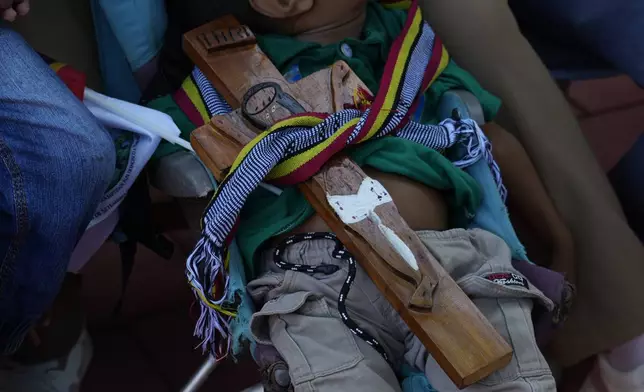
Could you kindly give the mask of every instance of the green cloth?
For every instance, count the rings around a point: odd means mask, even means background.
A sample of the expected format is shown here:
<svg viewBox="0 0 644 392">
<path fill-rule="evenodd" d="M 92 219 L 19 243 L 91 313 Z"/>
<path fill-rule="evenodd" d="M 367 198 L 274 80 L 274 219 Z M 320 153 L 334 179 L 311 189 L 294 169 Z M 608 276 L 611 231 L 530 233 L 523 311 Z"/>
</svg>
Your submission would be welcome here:
<svg viewBox="0 0 644 392">
<path fill-rule="evenodd" d="M 376 1 L 370 1 L 367 6 L 367 15 L 361 39 L 349 38 L 334 44 L 324 46 L 316 43 L 299 41 L 293 37 L 278 35 L 265 35 L 256 37 L 258 44 L 282 73 L 289 71 L 296 64 L 303 78 L 340 60 L 344 60 L 373 93 L 377 93 L 391 45 L 401 32 L 407 17 L 406 11 L 386 9 Z M 474 94 L 481 103 L 486 120 L 490 121 L 496 114 L 500 106 L 500 100 L 482 88 L 478 82 L 467 72 L 451 61 L 425 95 L 425 101 L 422 122 L 435 124 L 441 121 L 436 115 L 438 105 L 443 93 L 453 89 L 465 89 Z M 341 48 L 344 43 L 351 47 L 352 57 L 344 55 Z"/>
<path fill-rule="evenodd" d="M 299 41 L 292 37 L 273 35 L 257 36 L 258 44 L 283 74 L 297 66 L 301 75 L 305 77 L 339 60 L 344 60 L 373 93 L 377 92 L 391 45 L 401 31 L 407 16 L 405 11 L 386 9 L 374 1 L 369 1 L 365 25 L 361 39 L 349 38 L 337 43 L 325 46 L 315 43 Z M 432 188 L 445 191 L 450 208 L 451 226 L 457 227 L 466 225 L 467 218 L 475 212 L 480 202 L 481 194 L 477 183 L 472 177 L 456 167 L 440 153 L 413 142 L 393 137 L 386 137 L 371 141 L 350 150 L 349 155 L 361 166 L 367 165 L 381 171 L 402 175 Z M 313 209 L 296 188 L 287 188 L 278 198 L 261 189 L 251 195 L 242 212 L 237 238 L 242 255 L 249 269 L 250 277 L 254 277 L 256 273 L 253 262 L 256 252 L 265 241 L 274 236 L 288 231 L 300 225 L 314 213 Z M 494 118 L 501 102 L 494 96 L 483 89 L 471 75 L 450 61 L 447 67 L 426 93 L 421 122 L 435 124 L 442 120 L 437 118 L 437 108 L 442 94 L 452 89 L 464 89 L 473 93 L 481 103 L 486 119 Z M 341 51 L 343 43 L 349 45 L 352 51 L 350 58 Z"/>
</svg>

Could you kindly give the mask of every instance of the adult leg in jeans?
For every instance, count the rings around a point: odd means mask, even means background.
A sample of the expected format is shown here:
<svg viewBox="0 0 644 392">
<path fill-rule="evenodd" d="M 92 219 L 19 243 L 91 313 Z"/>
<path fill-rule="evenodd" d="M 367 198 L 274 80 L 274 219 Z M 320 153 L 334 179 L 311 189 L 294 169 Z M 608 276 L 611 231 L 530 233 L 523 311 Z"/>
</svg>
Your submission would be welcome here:
<svg viewBox="0 0 644 392">
<path fill-rule="evenodd" d="M 0 28 L 0 356 L 11 354 L 19 347 L 29 329 L 50 306 L 61 285 L 72 250 L 85 229 L 113 174 L 115 162 L 113 144 L 107 131 L 100 126 L 89 112 L 17 33 L 5 28 Z"/>
</svg>

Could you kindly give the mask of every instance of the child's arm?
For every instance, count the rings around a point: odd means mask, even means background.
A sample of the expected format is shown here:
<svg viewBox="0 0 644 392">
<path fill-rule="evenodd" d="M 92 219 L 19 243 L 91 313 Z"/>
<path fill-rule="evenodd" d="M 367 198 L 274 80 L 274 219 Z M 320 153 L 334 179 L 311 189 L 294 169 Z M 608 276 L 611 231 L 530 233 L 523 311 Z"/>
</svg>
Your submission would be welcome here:
<svg viewBox="0 0 644 392">
<path fill-rule="evenodd" d="M 494 122 L 483 125 L 483 129 L 493 145 L 493 156 L 500 168 L 504 183 L 508 190 L 508 204 L 519 213 L 542 242 L 549 245 L 552 256 L 549 268 L 566 274 L 567 280 L 574 281 L 575 264 L 573 239 L 571 233 L 555 208 L 540 179 L 536 170 L 523 147 L 515 137 Z"/>
</svg>

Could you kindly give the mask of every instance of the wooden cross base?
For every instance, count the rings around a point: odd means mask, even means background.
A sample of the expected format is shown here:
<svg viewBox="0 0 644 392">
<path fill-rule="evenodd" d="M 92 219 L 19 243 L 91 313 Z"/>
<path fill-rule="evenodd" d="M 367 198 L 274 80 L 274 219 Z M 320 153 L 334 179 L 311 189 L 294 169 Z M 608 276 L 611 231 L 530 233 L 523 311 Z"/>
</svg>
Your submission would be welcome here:
<svg viewBox="0 0 644 392">
<path fill-rule="evenodd" d="M 368 219 L 346 225 L 328 203 L 328 196 L 355 195 L 367 175 L 347 157 L 340 156 L 333 159 L 313 178 L 298 186 L 318 213 L 353 255 L 385 296 L 455 384 L 461 388 L 471 385 L 508 364 L 512 355 L 511 348 L 436 260 L 402 218 L 392 201 L 377 206 L 374 210 L 383 225 L 391 229 L 413 254 L 419 269 L 414 269 L 386 238 L 377 224 Z M 191 142 L 197 153 L 219 181 L 223 179 L 241 149 L 260 132 L 259 128 L 266 127 L 297 112 L 306 111 L 331 113 L 356 104 L 362 94 L 370 94 L 368 89 L 343 61 L 294 83 L 288 83 L 256 44 L 252 32 L 232 17 L 225 17 L 188 32 L 184 37 L 184 50 L 234 109 L 229 115 L 217 116 L 191 134 Z"/>
</svg>

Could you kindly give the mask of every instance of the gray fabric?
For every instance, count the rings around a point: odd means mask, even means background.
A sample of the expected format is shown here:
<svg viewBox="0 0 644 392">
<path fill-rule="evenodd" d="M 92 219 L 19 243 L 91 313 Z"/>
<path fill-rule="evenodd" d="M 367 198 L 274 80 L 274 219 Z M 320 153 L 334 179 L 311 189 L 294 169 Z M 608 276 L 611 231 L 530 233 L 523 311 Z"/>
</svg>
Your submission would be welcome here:
<svg viewBox="0 0 644 392">
<path fill-rule="evenodd" d="M 426 372 L 431 383 L 437 381 L 444 387 L 454 387 L 422 346 L 360 266 L 346 302 L 349 314 L 359 326 L 378 340 L 392 361 L 393 368 L 370 346 L 352 333 L 341 321 L 337 308 L 337 299 L 348 272 L 345 262 L 331 257 L 334 241 L 316 240 L 291 245 L 282 256 L 284 261 L 301 265 L 335 264 L 342 268 L 332 275 L 317 274 L 311 275 L 293 271 L 283 271 L 274 265 L 272 251 L 265 252 L 262 258 L 263 274 L 247 286 L 254 301 L 264 306 L 251 319 L 251 332 L 259 343 L 274 345 L 289 366 L 289 371 L 296 391 L 335 391 L 340 390 L 363 391 L 396 391 L 401 390 L 393 370 L 406 362 Z M 536 345 L 530 315 L 534 299 L 549 309 L 553 308 L 553 303 L 529 282 L 528 287 L 495 283 L 487 278 L 488 274 L 501 273 L 520 275 L 512 266 L 509 249 L 499 237 L 479 229 L 471 230 L 456 229 L 444 232 L 418 232 L 421 239 L 502 335 L 513 345 L 515 352 L 510 365 L 467 390 L 511 391 L 541 391 L 554 390 L 555 384 L 547 364 Z"/>
<path fill-rule="evenodd" d="M 531 316 L 534 300 L 552 311 L 554 304 L 544 294 L 528 281 L 528 287 L 497 284 L 485 277 L 494 274 L 521 274 L 512 267 L 510 250 L 501 239 L 490 233 L 478 229 L 467 231 L 459 229 L 442 232 L 418 232 L 419 237 L 467 294 L 500 334 L 513 346 L 513 356 L 509 365 L 476 384 L 464 389 L 468 391 L 524 391 L 528 392 L 556 390 L 555 382 L 547 363 L 537 346 Z M 433 386 L 442 392 L 458 390 L 428 353 L 416 337 L 408 348 L 405 359 L 419 369 L 423 369 Z"/>
<path fill-rule="evenodd" d="M 265 271 L 261 277 L 249 283 L 248 289 L 255 302 L 264 304 L 260 311 L 254 314 L 251 323 L 251 331 L 258 343 L 273 344 L 289 366 L 290 375 L 296 391 L 328 390 L 339 391 L 399 391 L 400 387 L 394 372 L 387 362 L 378 353 L 362 340 L 354 336 L 340 319 L 337 304 L 340 289 L 347 276 L 348 270 L 346 263 L 330 256 L 335 244 L 328 239 L 298 243 L 287 248 L 283 256 L 284 261 L 303 265 L 334 264 L 342 267 L 336 273 L 329 275 L 317 274 L 311 275 L 293 271 L 283 271 L 274 265 L 271 251 L 266 251 L 262 258 Z M 363 270 L 358 268 L 355 281 L 349 294 L 346 303 L 349 314 L 359 325 L 382 344 L 390 358 L 401 362 L 404 354 L 404 341 L 409 332 L 389 303 L 380 293 Z"/>
<path fill-rule="evenodd" d="M 179 198 L 197 198 L 204 197 L 213 190 L 213 184 L 209 175 L 203 166 L 193 154 L 187 151 L 179 151 L 163 157 L 158 160 L 152 167 L 150 173 L 150 181 L 152 185 L 166 194 L 172 197 Z"/>
</svg>

